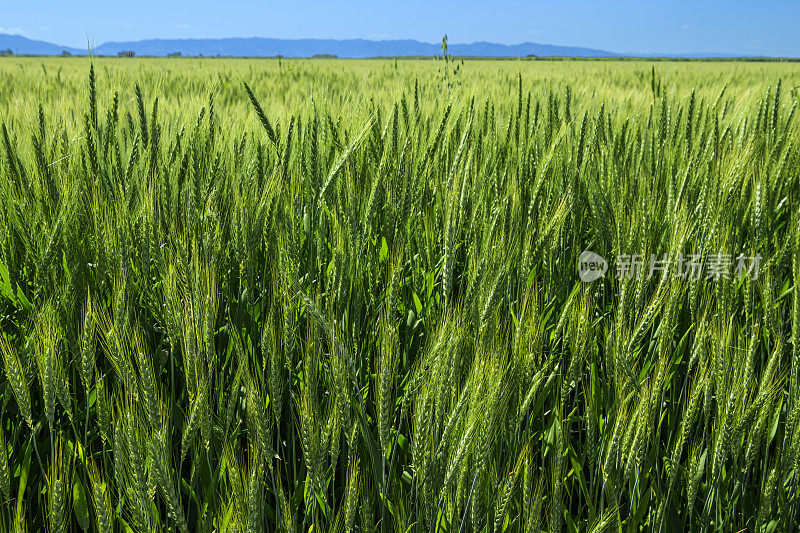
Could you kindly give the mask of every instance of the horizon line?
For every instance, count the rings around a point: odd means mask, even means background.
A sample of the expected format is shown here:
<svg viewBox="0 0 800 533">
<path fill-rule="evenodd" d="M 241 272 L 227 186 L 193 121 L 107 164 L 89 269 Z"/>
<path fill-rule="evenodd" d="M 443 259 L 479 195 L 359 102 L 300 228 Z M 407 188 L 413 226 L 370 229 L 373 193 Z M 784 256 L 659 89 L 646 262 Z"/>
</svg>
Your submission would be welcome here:
<svg viewBox="0 0 800 533">
<path fill-rule="evenodd" d="M 790 56 L 773 55 L 765 54 L 757 55 L 735 52 L 620 52 L 583 45 L 560 44 L 545 42 L 527 41 L 507 43 L 485 40 L 478 40 L 467 42 L 448 42 L 448 46 L 492 45 L 510 47 L 529 45 L 576 49 L 609 54 L 592 56 L 544 55 L 534 57 L 597 59 L 604 58 L 673 59 L 800 59 L 800 55 Z M 83 51 L 88 54 L 100 47 L 108 45 L 133 44 L 155 41 L 220 41 L 243 40 L 267 40 L 292 42 L 303 41 L 316 41 L 349 42 L 357 41 L 377 43 L 410 42 L 433 46 L 440 43 L 410 38 L 379 39 L 360 37 L 343 38 L 325 37 L 297 37 L 293 38 L 256 36 L 202 37 L 151 37 L 134 40 L 108 40 L 85 48 L 69 45 L 65 45 L 42 39 L 29 37 L 20 33 L 10 33 L 0 32 L 2 36 L 15 37 L 59 47 Z M 472 58 L 523 58 L 532 56 L 491 56 L 453 55 L 453 57 Z M 368 58 L 401 58 L 428 57 L 428 55 L 405 55 L 371 56 Z M 21 53 L 14 55 L 25 56 L 51 56 L 59 54 L 29 54 Z M 268 58 L 277 56 L 228 56 L 219 57 L 256 57 Z M 163 57 L 156 55 L 142 55 L 138 57 Z M 313 56 L 292 56 L 298 58 L 310 58 Z M 202 56 L 203 57 L 216 57 L 216 55 Z M 201 57 L 192 55 L 184 57 Z M 344 56 L 338 59 L 349 59 Z"/>
</svg>

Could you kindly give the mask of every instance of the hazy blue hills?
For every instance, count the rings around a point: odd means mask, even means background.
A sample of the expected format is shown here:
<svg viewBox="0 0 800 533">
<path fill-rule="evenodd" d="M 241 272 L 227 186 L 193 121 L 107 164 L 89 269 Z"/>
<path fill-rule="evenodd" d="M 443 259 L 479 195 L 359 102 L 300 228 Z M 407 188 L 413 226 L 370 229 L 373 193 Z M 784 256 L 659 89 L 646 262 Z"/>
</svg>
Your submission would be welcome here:
<svg viewBox="0 0 800 533">
<path fill-rule="evenodd" d="M 0 34 L 0 53 L 10 49 L 14 54 L 43 55 L 60 55 L 64 51 L 74 54 L 86 53 L 87 52 L 42 41 L 29 39 L 18 35 Z"/>
<path fill-rule="evenodd" d="M 278 39 L 253 37 L 248 38 L 196 39 L 152 39 L 128 42 L 107 42 L 95 47 L 92 53 L 103 56 L 116 56 L 121 52 L 133 52 L 138 56 L 165 56 L 177 53 L 186 56 L 272 57 L 280 55 L 286 57 L 310 57 L 316 55 L 329 54 L 344 58 L 391 57 L 414 56 L 430 57 L 441 52 L 439 43 L 427 43 L 414 40 L 316 39 Z M 638 53 L 622 54 L 596 49 L 525 42 L 512 45 L 485 42 L 476 42 L 467 44 L 450 44 L 449 51 L 452 56 L 483 57 L 524 57 L 528 56 L 551 57 L 655 57 L 716 58 L 745 57 L 737 54 L 702 53 L 684 54 L 668 54 Z M 74 55 L 87 55 L 87 49 L 78 49 L 26 38 L 18 35 L 0 34 L 0 53 L 9 50 L 18 55 L 61 55 L 64 51 Z"/>
<path fill-rule="evenodd" d="M 342 58 L 358 58 L 396 56 L 431 56 L 441 52 L 440 45 L 412 40 L 383 40 L 379 41 L 360 39 L 338 40 L 318 39 L 227 38 L 223 39 L 162 39 L 115 43 L 111 42 L 99 46 L 96 52 L 106 55 L 115 55 L 122 51 L 133 51 L 138 55 L 149 55 L 160 56 L 176 52 L 187 55 L 266 57 L 280 55 L 287 57 L 308 57 L 319 54 L 332 54 Z M 449 53 L 455 56 L 512 57 L 532 55 L 545 56 L 600 57 L 616 55 L 606 51 L 584 48 L 525 43 L 517 45 L 507 45 L 484 42 L 467 44 L 450 44 Z"/>
<path fill-rule="evenodd" d="M 439 44 L 421 42 L 414 40 L 377 40 L 353 39 L 343 40 L 321 39 L 225 38 L 221 39 L 154 39 L 129 42 L 110 42 L 101 44 L 93 50 L 93 54 L 115 56 L 122 52 L 131 51 L 140 56 L 164 56 L 175 53 L 187 56 L 201 56 L 266 57 L 281 55 L 285 57 L 308 57 L 320 54 L 331 54 L 343 58 L 357 58 L 399 56 L 432 56 L 441 52 Z M 606 51 L 586 48 L 530 43 L 511 45 L 483 42 L 466 44 L 450 44 L 449 53 L 454 56 L 509 57 L 542 56 L 607 57 L 619 55 Z M 87 54 L 86 50 L 76 49 L 14 35 L 0 34 L 0 50 L 10 49 L 14 54 L 37 55 L 59 55 L 64 51 L 74 54 Z"/>
</svg>

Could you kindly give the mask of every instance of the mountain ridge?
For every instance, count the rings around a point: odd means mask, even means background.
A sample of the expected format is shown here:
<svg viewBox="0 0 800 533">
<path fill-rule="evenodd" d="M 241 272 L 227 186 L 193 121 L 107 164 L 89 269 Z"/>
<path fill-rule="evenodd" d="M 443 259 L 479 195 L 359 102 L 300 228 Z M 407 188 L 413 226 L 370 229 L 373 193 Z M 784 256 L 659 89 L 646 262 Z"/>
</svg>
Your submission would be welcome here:
<svg viewBox="0 0 800 533">
<path fill-rule="evenodd" d="M 357 39 L 281 39 L 257 37 L 233 37 L 214 39 L 193 38 L 189 39 L 148 39 L 136 41 L 105 42 L 93 48 L 92 54 L 102 56 L 116 56 L 122 52 L 132 52 L 139 56 L 154 56 L 159 57 L 177 53 L 186 56 L 262 57 L 273 57 L 277 56 L 297 58 L 328 54 L 343 58 L 352 58 L 433 56 L 441 53 L 441 44 L 424 42 L 411 39 L 381 40 Z M 503 44 L 484 41 L 470 43 L 453 43 L 448 46 L 448 52 L 455 57 L 566 57 L 607 58 L 622 57 L 723 58 L 748 57 L 743 55 L 710 53 L 678 54 L 624 54 L 591 48 L 527 42 L 516 44 Z M 17 55 L 60 55 L 64 52 L 74 55 L 88 55 L 88 51 L 15 35 L 0 33 L 0 51 L 10 50 Z"/>
<path fill-rule="evenodd" d="M 211 55 L 253 57 L 271 57 L 279 55 L 286 57 L 309 57 L 320 54 L 332 54 L 342 58 L 358 58 L 404 56 L 432 56 L 441 52 L 440 45 L 408 39 L 403 40 L 333 39 L 279 39 L 252 37 L 248 38 L 206 39 L 156 39 L 128 42 L 108 42 L 97 47 L 98 52 L 105 55 L 116 55 L 120 52 L 130 50 L 139 55 L 166 55 L 170 53 L 180 52 L 184 55 Z M 508 45 L 485 42 L 451 44 L 447 51 L 454 56 L 511 57 L 532 55 L 543 56 L 601 57 L 613 57 L 618 55 L 607 51 L 587 48 L 531 43 Z"/>
</svg>

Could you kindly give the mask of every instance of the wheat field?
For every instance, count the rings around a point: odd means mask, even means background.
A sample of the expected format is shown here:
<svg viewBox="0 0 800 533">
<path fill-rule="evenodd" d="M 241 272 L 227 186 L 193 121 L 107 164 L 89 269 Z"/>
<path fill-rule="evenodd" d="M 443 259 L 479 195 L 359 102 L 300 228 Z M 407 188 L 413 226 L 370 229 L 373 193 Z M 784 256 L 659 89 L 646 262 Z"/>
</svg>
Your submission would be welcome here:
<svg viewBox="0 0 800 533">
<path fill-rule="evenodd" d="M 298 60 L 7 58 L 0 63 L 0 531 L 314 531 L 398 533 L 484 531 L 783 531 L 797 528 L 800 515 L 800 136 L 800 63 L 675 61 Z M 602 275 L 586 280 L 588 250 Z"/>
</svg>

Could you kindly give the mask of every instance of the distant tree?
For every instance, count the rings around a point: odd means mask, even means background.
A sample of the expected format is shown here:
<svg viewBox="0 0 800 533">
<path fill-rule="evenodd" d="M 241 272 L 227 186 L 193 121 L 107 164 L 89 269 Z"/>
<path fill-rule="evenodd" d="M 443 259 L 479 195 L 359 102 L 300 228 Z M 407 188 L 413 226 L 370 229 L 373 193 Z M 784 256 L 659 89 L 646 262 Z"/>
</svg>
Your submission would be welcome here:
<svg viewBox="0 0 800 533">
<path fill-rule="evenodd" d="M 69 51 L 65 50 L 63 50 L 61 54 L 62 57 L 68 57 L 72 55 Z"/>
<path fill-rule="evenodd" d="M 7 56 L 14 55 L 14 54 L 13 50 L 9 49 L 5 49 L 7 50 L 0 50 L 0 56 Z"/>
<path fill-rule="evenodd" d="M 325 53 L 321 53 L 323 54 L 316 54 L 312 55 L 312 58 L 319 59 L 334 59 L 339 57 L 335 54 Z"/>
<path fill-rule="evenodd" d="M 181 57 L 181 52 L 175 52 L 171 53 L 170 53 L 165 57 L 172 58 Z"/>
<path fill-rule="evenodd" d="M 118 53 L 118 57 L 125 58 L 131 58 L 135 56 L 135 52 L 133 51 L 122 51 Z"/>
</svg>

